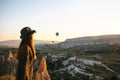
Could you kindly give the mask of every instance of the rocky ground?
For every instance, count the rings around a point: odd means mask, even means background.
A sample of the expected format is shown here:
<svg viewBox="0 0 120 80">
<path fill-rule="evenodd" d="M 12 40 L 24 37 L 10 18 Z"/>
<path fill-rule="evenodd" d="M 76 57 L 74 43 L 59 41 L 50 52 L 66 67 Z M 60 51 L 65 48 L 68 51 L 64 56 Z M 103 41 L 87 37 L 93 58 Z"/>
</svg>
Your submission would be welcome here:
<svg viewBox="0 0 120 80">
<path fill-rule="evenodd" d="M 53 65 L 52 66 L 52 68 L 50 71 L 51 76 L 52 80 L 103 80 L 112 77 L 112 76 L 116 78 L 119 78 L 120 76 L 120 71 L 119 73 L 120 67 L 119 69 L 120 65 L 120 62 L 108 63 L 107 64 L 99 60 L 100 61 L 96 60 L 88 59 L 80 57 L 73 56 L 69 56 L 62 54 L 64 55 L 52 55 L 51 57 L 51 61 L 48 60 L 48 65 Z M 48 68 L 51 68 L 49 66 L 48 66 Z M 55 67 L 57 68 L 53 68 L 53 67 Z M 113 67 L 110 66 L 112 65 Z M 118 80 L 120 79 L 116 79 Z"/>
<path fill-rule="evenodd" d="M 50 54 L 50 53 L 44 56 L 44 59 L 45 57 L 47 63 L 48 73 L 50 74 L 51 80 L 120 80 L 120 63 L 119 59 L 105 59 L 105 54 L 104 56 L 100 55 L 95 55 L 89 56 L 85 55 L 81 55 L 75 56 L 77 55 L 60 54 Z M 17 65 L 17 60 L 15 58 L 15 54 L 14 54 L 10 51 L 9 50 L 8 55 L 4 56 L 1 55 L 0 58 L 0 80 L 15 80 L 16 69 Z M 38 54 L 38 59 L 35 61 L 34 66 L 34 71 L 36 72 L 38 71 L 36 71 L 39 65 L 40 60 L 39 60 L 41 56 L 39 55 Z M 115 57 L 115 54 L 114 56 L 110 55 L 113 57 Z"/>
</svg>

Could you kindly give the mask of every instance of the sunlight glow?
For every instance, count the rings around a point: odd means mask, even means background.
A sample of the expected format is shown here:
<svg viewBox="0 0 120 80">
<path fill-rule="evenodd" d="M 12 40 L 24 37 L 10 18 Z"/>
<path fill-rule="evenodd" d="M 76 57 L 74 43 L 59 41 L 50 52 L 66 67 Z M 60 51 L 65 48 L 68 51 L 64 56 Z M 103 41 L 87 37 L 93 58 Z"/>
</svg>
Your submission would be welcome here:
<svg viewBox="0 0 120 80">
<path fill-rule="evenodd" d="M 22 1 L 18 1 L 12 0 L 11 2 L 8 0 L 3 0 L 5 1 L 0 1 L 1 3 L 0 7 L 1 11 L 0 16 L 0 36 L 5 36 L 3 37 L 1 37 L 0 40 L 6 40 L 15 39 L 19 39 L 20 34 L 20 30 L 22 27 L 29 26 L 33 29 L 34 29 L 38 32 L 35 35 L 35 39 L 44 40 L 52 40 L 63 41 L 69 38 L 72 38 L 86 36 L 102 35 L 107 34 L 120 34 L 120 9 L 120 1 L 118 0 L 61 0 L 63 1 L 53 0 L 52 1 L 46 0 L 45 1 L 37 0 L 36 2 L 31 0 L 27 1 L 21 0 Z M 56 31 L 60 33 L 60 36 L 58 37 L 55 36 Z M 8 37 L 4 37 L 6 36 L 10 36 Z"/>
</svg>

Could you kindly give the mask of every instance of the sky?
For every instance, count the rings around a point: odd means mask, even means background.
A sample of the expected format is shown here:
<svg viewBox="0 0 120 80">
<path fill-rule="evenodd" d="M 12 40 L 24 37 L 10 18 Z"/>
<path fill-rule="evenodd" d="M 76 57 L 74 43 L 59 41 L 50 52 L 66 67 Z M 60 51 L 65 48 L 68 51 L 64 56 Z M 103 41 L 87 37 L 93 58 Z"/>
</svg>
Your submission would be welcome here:
<svg viewBox="0 0 120 80">
<path fill-rule="evenodd" d="M 87 36 L 105 35 L 112 34 L 120 34 L 120 0 L 0 0 L 0 41 L 7 40 L 20 39 L 20 30 L 24 27 L 29 26 L 32 30 L 36 30 L 38 32 L 33 35 L 35 36 L 34 38 L 38 40 L 42 40 L 59 41 L 63 41 L 67 39 L 80 37 Z M 54 35 L 56 34 L 54 33 L 59 32 L 59 36 Z"/>
</svg>

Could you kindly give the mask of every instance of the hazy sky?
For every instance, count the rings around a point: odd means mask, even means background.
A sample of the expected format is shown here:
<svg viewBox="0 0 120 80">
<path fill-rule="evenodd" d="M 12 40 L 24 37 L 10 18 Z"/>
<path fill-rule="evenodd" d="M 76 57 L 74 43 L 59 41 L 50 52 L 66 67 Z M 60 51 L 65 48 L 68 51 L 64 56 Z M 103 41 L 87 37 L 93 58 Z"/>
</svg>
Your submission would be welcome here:
<svg viewBox="0 0 120 80">
<path fill-rule="evenodd" d="M 36 30 L 37 32 L 35 35 L 35 39 L 44 40 L 52 40 L 50 41 L 57 40 L 63 41 L 66 39 L 70 38 L 74 38 L 84 36 L 100 35 L 107 34 L 120 34 L 120 0 L 0 0 L 0 40 L 4 40 L 19 39 L 21 29 L 26 26 L 30 26 L 31 28 Z M 61 33 L 60 34 L 58 37 L 54 35 L 57 32 Z"/>
</svg>

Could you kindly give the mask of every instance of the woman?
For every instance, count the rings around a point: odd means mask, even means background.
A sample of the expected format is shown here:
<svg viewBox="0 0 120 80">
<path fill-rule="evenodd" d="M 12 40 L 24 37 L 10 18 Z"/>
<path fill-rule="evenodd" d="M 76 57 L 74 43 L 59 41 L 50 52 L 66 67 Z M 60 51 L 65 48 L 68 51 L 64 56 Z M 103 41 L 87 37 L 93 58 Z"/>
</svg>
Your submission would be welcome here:
<svg viewBox="0 0 120 80">
<path fill-rule="evenodd" d="M 22 40 L 19 47 L 18 52 L 17 58 L 18 60 L 18 68 L 16 78 L 16 80 L 32 80 L 33 74 L 33 61 L 36 60 L 37 56 L 36 58 L 36 53 L 34 45 L 33 36 L 33 34 L 37 31 L 33 30 L 32 30 L 28 27 L 26 27 L 22 29 L 21 32 L 21 36 L 20 37 Z"/>
</svg>

